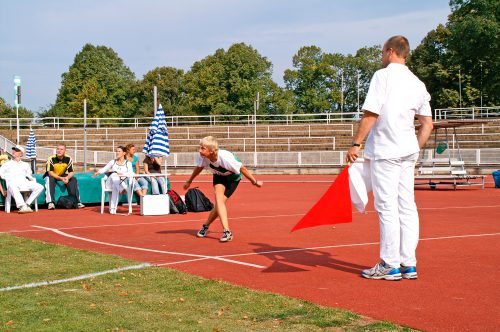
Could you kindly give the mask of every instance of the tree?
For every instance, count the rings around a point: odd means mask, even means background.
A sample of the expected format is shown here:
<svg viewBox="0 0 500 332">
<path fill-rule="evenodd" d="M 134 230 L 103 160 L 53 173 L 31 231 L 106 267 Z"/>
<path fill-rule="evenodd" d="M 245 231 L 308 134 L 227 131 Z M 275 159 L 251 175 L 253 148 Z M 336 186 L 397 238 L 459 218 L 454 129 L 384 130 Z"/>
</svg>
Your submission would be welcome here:
<svg viewBox="0 0 500 332">
<path fill-rule="evenodd" d="M 154 86 L 157 86 L 158 102 L 162 104 L 166 115 L 185 115 L 188 113 L 185 105 L 184 78 L 184 70 L 171 67 L 157 67 L 144 75 L 142 80 L 136 83 L 134 89 L 134 93 L 138 101 L 139 109 L 129 116 L 143 116 L 150 117 L 154 115 L 154 109 L 153 92 Z"/>
<path fill-rule="evenodd" d="M 16 118 L 16 109 L 10 105 L 6 103 L 4 99 L 0 97 L 0 118 Z M 19 118 L 33 118 L 34 114 L 29 110 L 21 106 L 20 105 L 18 112 Z"/>
<path fill-rule="evenodd" d="M 203 115 L 214 114 L 252 114 L 257 92 L 260 92 L 260 113 L 268 114 L 276 109 L 276 99 L 280 94 L 280 88 L 271 80 L 272 66 L 270 62 L 253 48 L 243 43 L 231 45 L 227 51 L 219 49 L 213 54 L 193 64 L 192 68 L 185 76 L 185 86 L 187 107 L 197 114 Z"/>
<path fill-rule="evenodd" d="M 440 25 L 435 29 L 429 32 L 420 45 L 412 52 L 409 63 L 410 67 L 418 77 L 422 79 L 431 95 L 431 105 L 435 108 L 442 108 L 479 106 L 483 98 L 483 105 L 496 105 L 500 100 L 499 90 L 500 86 L 498 73 L 499 67 L 498 57 L 500 28 L 498 22 L 500 5 L 499 1 L 479 0 L 451 0 L 450 5 L 452 12 L 446 26 Z"/>
<path fill-rule="evenodd" d="M 83 100 L 87 98 L 87 116 L 92 117 L 120 117 L 126 114 L 131 114 L 136 107 L 137 101 L 131 93 L 135 78 L 131 70 L 125 66 L 122 59 L 110 48 L 103 46 L 94 46 L 87 43 L 75 57 L 74 63 L 70 67 L 68 72 L 62 74 L 62 84 L 53 107 L 44 116 L 60 116 L 83 117 Z"/>
<path fill-rule="evenodd" d="M 380 46 L 365 47 L 357 51 L 356 55 L 345 55 L 338 53 L 323 53 L 319 47 L 315 46 L 301 47 L 293 59 L 294 70 L 286 70 L 284 77 L 287 89 L 293 92 L 297 110 L 304 113 L 315 113 L 328 111 L 339 112 L 356 112 L 358 107 L 358 76 L 359 80 L 360 103 L 366 95 L 371 77 L 376 70 L 380 68 Z"/>
<path fill-rule="evenodd" d="M 450 37 L 448 41 L 448 48 L 454 52 L 450 52 L 452 64 L 459 66 L 469 81 L 466 89 L 477 89 L 469 98 L 470 102 L 477 106 L 480 92 L 483 92 L 484 103 L 496 106 L 500 100 L 500 78 L 498 74 L 500 70 L 499 56 L 500 52 L 500 26 L 499 22 L 500 10 L 500 2 L 488 0 L 450 0 L 450 6 L 452 11 L 447 26 L 450 32 Z"/>
<path fill-rule="evenodd" d="M 321 113 L 332 108 L 331 106 L 337 98 L 334 88 L 334 84 L 331 79 L 336 72 L 331 66 L 331 62 L 318 46 L 303 46 L 294 56 L 292 62 L 295 70 L 287 69 L 284 74 L 284 81 L 288 90 L 293 91 L 297 110 L 301 113 Z"/>
<path fill-rule="evenodd" d="M 450 37 L 451 32 L 444 25 L 439 25 L 436 29 L 429 32 L 420 45 L 413 50 L 408 61 L 408 65 L 413 72 L 425 83 L 427 89 L 431 95 L 431 104 L 434 108 L 459 107 L 459 87 L 458 68 L 451 65 L 451 60 L 450 52 L 454 52 L 448 49 L 447 42 Z"/>
</svg>

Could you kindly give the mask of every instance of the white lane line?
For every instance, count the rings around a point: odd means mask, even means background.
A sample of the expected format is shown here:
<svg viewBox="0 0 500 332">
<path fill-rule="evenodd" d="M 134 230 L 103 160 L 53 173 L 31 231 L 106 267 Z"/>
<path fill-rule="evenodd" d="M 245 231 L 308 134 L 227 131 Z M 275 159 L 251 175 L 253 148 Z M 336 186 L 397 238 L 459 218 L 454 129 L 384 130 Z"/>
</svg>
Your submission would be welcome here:
<svg viewBox="0 0 500 332">
<path fill-rule="evenodd" d="M 179 261 L 165 263 L 153 264 L 147 263 L 94 273 L 63 279 L 51 281 L 46 281 L 2 288 L 0 288 L 0 291 L 7 291 L 26 288 L 30 288 L 67 282 L 91 278 L 93 277 L 111 273 L 116 273 L 122 271 L 134 269 L 140 269 L 152 266 L 163 266 L 179 264 L 204 260 L 217 258 L 220 259 L 227 257 L 249 256 L 254 255 L 263 255 L 271 253 L 278 253 L 300 251 L 346 247 L 350 247 L 372 245 L 376 245 L 380 242 L 368 242 L 364 243 L 350 244 L 340 245 L 324 246 L 275 250 L 247 253 L 227 255 L 217 256 L 208 256 L 194 259 Z M 421 238 L 420 241 L 424 241 L 450 239 L 475 237 L 494 236 L 500 235 L 500 233 L 485 233 L 483 234 L 473 234 L 426 238 Z M 100 242 L 96 241 L 90 240 L 90 242 Z"/>
<path fill-rule="evenodd" d="M 279 253 L 294 252 L 311 250 L 328 249 L 338 248 L 353 247 L 361 246 L 378 245 L 380 242 L 366 242 L 364 243 L 347 244 L 337 245 L 323 246 L 300 248 L 282 249 L 278 250 L 260 251 L 255 252 L 224 255 L 216 256 L 222 258 L 247 256 L 272 254 Z M 500 233 L 486 233 L 482 234 L 474 234 L 460 235 L 439 237 L 423 238 L 419 239 L 419 241 L 442 240 L 448 239 L 469 238 L 475 237 L 496 236 L 500 235 Z M 199 258 L 195 259 L 154 264 L 157 266 L 162 266 L 180 264 L 203 260 L 206 258 Z"/>
<path fill-rule="evenodd" d="M 149 252 L 182 256 L 194 257 L 198 258 L 219 260 L 230 263 L 248 266 L 262 269 L 266 268 L 264 266 L 243 262 L 227 259 L 217 256 L 212 256 L 193 254 L 177 252 L 167 251 L 137 247 L 121 245 L 117 244 L 99 241 L 73 235 L 63 232 L 57 229 L 44 227 L 40 226 L 32 225 L 34 227 L 50 231 L 65 237 L 67 237 L 79 240 L 98 244 L 108 246 L 121 248 L 133 250 Z"/>
<path fill-rule="evenodd" d="M 500 235 L 500 233 L 485 233 L 481 234 L 476 234 L 456 235 L 451 236 L 433 237 L 419 239 L 421 240 L 419 241 L 435 240 L 449 239 L 464 238 L 477 237 L 492 236 L 496 236 Z"/>
<path fill-rule="evenodd" d="M 206 218 L 202 219 L 175 220 L 154 222 L 137 222 L 117 224 L 105 224 L 84 226 L 66 227 L 58 228 L 61 230 L 86 229 L 113 227 L 154 225 L 157 224 L 169 224 L 195 222 L 203 222 Z M 250 216 L 232 217 L 231 220 L 259 219 L 266 218 L 282 218 L 303 216 L 305 213 L 296 213 L 294 214 L 263 215 L 259 216 Z M 487 205 L 485 206 L 461 206 L 439 207 L 429 207 L 427 208 L 423 207 L 417 209 L 419 210 L 439 210 L 462 209 L 492 208 L 500 208 L 500 205 Z M 0 232 L 0 234 L 21 233 L 39 232 L 44 231 L 39 229 L 35 230 L 29 229 L 27 230 L 9 230 Z M 375 213 L 375 210 L 368 210 L 367 213 Z M 359 211 L 354 213 L 359 214 Z"/>
<path fill-rule="evenodd" d="M 202 218 L 200 219 L 176 220 L 153 222 L 137 222 L 118 224 L 109 224 L 91 225 L 85 226 L 65 227 L 57 228 L 60 230 L 89 229 L 97 228 L 116 227 L 145 225 L 168 224 L 184 223 L 193 222 L 202 222 L 206 221 L 206 218 Z M 250 216 L 232 217 L 231 220 L 253 219 L 268 218 L 279 218 L 288 217 L 303 216 L 303 213 L 296 214 L 270 215 L 254 216 Z M 20 233 L 41 232 L 46 231 L 39 229 L 29 229 L 25 230 L 12 230 L 0 232 L 0 234 Z"/>
<path fill-rule="evenodd" d="M 74 281 L 92 278 L 95 277 L 107 274 L 136 269 L 142 269 L 147 267 L 154 266 L 154 265 L 147 263 L 142 263 L 144 264 L 130 266 L 108 270 L 87 274 L 72 277 L 56 280 L 48 281 L 44 281 L 19 285 L 0 288 L 0 292 L 4 291 L 8 291 L 45 286 L 57 284 Z"/>
</svg>

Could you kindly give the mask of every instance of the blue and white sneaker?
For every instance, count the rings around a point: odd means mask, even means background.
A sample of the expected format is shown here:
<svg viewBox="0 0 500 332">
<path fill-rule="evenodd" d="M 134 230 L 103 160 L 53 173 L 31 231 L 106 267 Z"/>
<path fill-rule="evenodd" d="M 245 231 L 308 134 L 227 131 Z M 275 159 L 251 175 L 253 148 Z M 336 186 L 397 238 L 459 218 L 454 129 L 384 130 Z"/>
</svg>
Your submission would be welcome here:
<svg viewBox="0 0 500 332">
<path fill-rule="evenodd" d="M 401 280 L 402 277 L 400 269 L 387 266 L 384 261 L 382 261 L 370 269 L 363 270 L 361 274 L 364 278 L 373 279 L 381 279 L 394 281 Z"/>
<path fill-rule="evenodd" d="M 415 266 L 407 266 L 401 265 L 400 269 L 402 274 L 402 278 L 407 279 L 416 279 L 418 278 L 417 271 Z"/>
</svg>

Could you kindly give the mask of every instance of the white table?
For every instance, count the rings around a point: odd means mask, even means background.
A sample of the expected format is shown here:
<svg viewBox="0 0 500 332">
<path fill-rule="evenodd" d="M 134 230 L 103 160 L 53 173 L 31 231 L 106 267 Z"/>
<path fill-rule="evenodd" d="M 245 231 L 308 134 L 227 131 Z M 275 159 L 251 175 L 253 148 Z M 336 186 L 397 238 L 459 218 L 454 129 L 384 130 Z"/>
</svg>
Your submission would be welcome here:
<svg viewBox="0 0 500 332">
<path fill-rule="evenodd" d="M 167 192 L 168 184 L 168 174 L 158 173 L 149 173 L 147 174 L 136 174 L 125 176 L 123 177 L 129 179 L 128 184 L 128 201 L 129 209 L 128 214 L 132 214 L 132 198 L 134 193 L 133 188 L 133 183 L 132 179 L 144 177 L 145 178 L 150 177 L 148 178 L 155 177 L 164 177 L 165 179 L 165 187 L 163 192 L 165 193 Z"/>
</svg>

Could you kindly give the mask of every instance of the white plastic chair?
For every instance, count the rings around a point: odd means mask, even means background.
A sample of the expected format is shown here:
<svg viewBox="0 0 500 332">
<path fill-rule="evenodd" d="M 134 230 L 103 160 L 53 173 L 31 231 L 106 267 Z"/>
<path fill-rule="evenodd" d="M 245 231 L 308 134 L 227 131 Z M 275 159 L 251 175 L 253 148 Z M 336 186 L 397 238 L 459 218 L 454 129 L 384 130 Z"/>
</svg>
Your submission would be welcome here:
<svg viewBox="0 0 500 332">
<path fill-rule="evenodd" d="M 104 208 L 106 192 L 111 193 L 112 191 L 112 189 L 108 189 L 106 186 L 106 182 L 108 178 L 108 176 L 104 176 L 101 180 L 101 214 L 105 213 L 104 212 Z M 129 185 L 127 185 L 127 202 L 129 202 L 129 197 L 132 197 L 131 193 L 131 189 Z"/>
<path fill-rule="evenodd" d="M 7 193 L 5 203 L 5 211 L 6 213 L 10 213 L 11 207 L 11 203 L 12 197 L 10 191 L 7 189 Z M 31 190 L 20 190 L 20 192 L 25 196 L 25 200 L 27 194 L 31 194 Z M 38 197 L 34 200 L 35 210 L 36 211 L 38 211 L 38 201 L 37 203 Z M 7 188 L 9 187 L 8 182 L 9 181 L 5 180 L 6 185 L 6 189 Z M 34 179 L 29 180 L 36 183 L 36 179 L 32 178 Z"/>
</svg>

